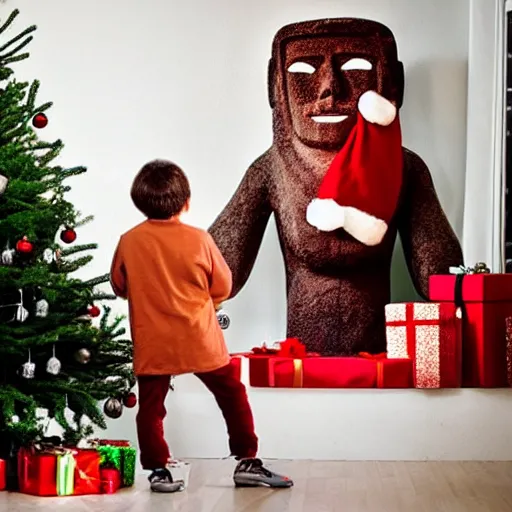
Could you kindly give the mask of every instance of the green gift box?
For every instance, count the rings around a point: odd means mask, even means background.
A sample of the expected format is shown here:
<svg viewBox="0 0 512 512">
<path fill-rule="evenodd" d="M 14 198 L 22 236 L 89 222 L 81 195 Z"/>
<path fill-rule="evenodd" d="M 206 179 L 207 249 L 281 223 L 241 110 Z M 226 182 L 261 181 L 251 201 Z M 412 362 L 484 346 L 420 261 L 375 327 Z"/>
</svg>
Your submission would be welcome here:
<svg viewBox="0 0 512 512">
<path fill-rule="evenodd" d="M 96 448 L 100 455 L 100 468 L 113 468 L 118 469 L 121 475 L 123 487 L 130 487 L 134 485 L 135 476 L 136 454 L 136 449 L 130 445 L 129 441 L 100 440 L 97 445 Z"/>
</svg>

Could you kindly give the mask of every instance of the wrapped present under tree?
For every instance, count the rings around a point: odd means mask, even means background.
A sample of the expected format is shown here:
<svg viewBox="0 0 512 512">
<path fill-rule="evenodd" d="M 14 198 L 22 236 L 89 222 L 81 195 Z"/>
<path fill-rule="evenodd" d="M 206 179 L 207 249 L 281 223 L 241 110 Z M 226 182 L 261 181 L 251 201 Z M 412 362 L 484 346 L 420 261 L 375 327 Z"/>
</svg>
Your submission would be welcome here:
<svg viewBox="0 0 512 512">
<path fill-rule="evenodd" d="M 95 450 L 73 449 L 67 449 L 56 447 L 42 447 L 32 446 L 28 448 L 21 448 L 18 453 L 18 479 L 20 492 L 38 496 L 71 496 L 97 494 L 101 493 L 100 466 L 100 454 Z"/>
<path fill-rule="evenodd" d="M 102 469 L 115 469 L 119 471 L 121 478 L 121 487 L 130 487 L 134 485 L 135 478 L 136 456 L 136 449 L 132 447 L 129 441 L 121 440 L 101 440 L 93 442 L 100 456 L 100 465 Z"/>
</svg>

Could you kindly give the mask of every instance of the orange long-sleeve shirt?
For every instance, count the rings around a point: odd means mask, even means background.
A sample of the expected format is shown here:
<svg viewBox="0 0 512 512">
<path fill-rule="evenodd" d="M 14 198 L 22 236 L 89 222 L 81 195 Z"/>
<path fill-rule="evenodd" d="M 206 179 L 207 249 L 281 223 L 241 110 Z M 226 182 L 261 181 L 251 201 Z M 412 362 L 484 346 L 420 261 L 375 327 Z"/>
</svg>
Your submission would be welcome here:
<svg viewBox="0 0 512 512">
<path fill-rule="evenodd" d="M 116 295 L 128 299 L 131 331 L 134 345 L 134 371 L 136 375 L 174 375 L 212 371 L 228 364 L 230 360 L 223 336 L 215 314 L 215 305 L 226 299 L 231 292 L 232 280 L 230 270 L 210 235 L 205 231 L 182 223 L 177 219 L 163 220 L 147 220 L 126 233 L 121 237 L 113 259 L 111 270 L 111 283 Z"/>
</svg>

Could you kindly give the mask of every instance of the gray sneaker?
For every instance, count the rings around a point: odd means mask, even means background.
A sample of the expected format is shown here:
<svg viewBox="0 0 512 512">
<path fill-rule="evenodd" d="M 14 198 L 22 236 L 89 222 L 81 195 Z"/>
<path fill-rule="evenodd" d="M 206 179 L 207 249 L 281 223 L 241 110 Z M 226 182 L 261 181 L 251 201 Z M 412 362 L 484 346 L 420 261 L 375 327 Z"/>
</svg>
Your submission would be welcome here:
<svg viewBox="0 0 512 512">
<path fill-rule="evenodd" d="M 240 461 L 235 470 L 233 478 L 236 487 L 257 487 L 261 486 L 273 488 L 288 488 L 293 486 L 293 481 L 289 478 L 272 472 L 264 467 L 262 461 L 256 458 L 251 459 L 244 459 Z"/>
<path fill-rule="evenodd" d="M 179 492 L 184 490 L 184 482 L 180 480 L 181 481 L 173 481 L 172 475 L 168 469 L 164 468 L 162 469 L 157 469 L 152 472 L 148 479 L 150 483 L 150 487 L 153 492 L 164 493 L 170 493 Z"/>
</svg>

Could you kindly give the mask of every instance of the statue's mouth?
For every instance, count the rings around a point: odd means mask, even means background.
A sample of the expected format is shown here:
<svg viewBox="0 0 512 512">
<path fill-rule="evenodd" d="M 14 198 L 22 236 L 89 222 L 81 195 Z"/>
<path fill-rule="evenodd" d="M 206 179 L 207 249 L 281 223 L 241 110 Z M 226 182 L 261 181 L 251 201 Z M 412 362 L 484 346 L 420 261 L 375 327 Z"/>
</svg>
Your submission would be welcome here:
<svg viewBox="0 0 512 512">
<path fill-rule="evenodd" d="M 340 123 L 347 119 L 349 117 L 346 115 L 341 115 L 327 114 L 325 115 L 311 116 L 311 118 L 314 122 L 327 124 L 328 123 L 333 124 Z"/>
</svg>

